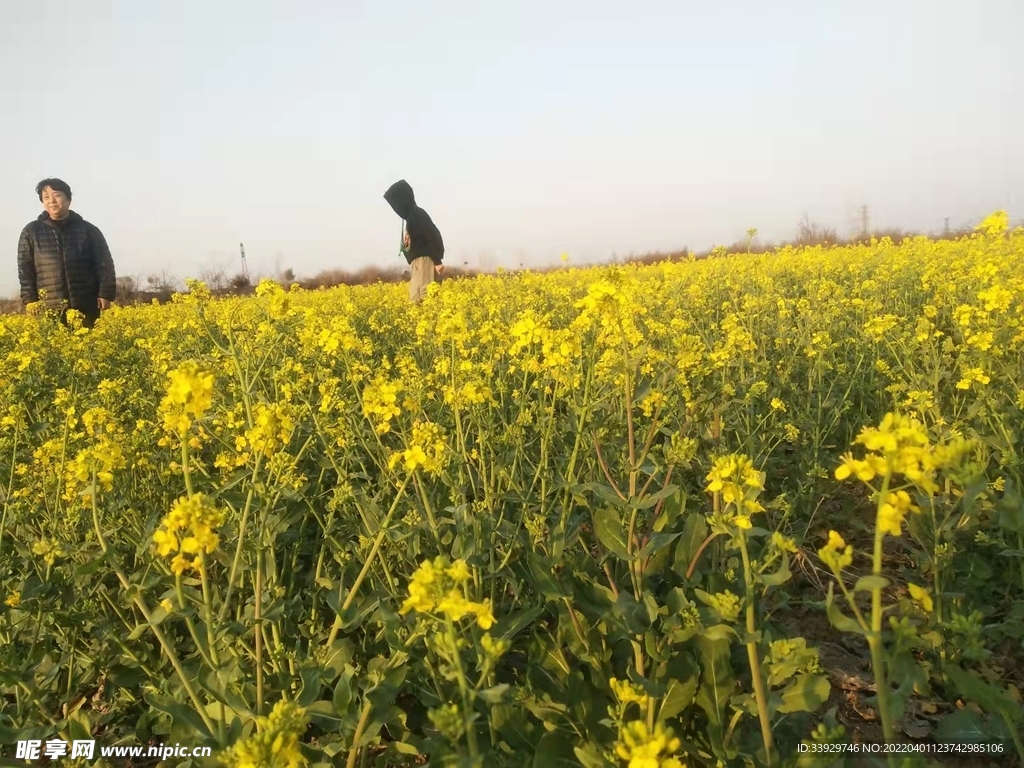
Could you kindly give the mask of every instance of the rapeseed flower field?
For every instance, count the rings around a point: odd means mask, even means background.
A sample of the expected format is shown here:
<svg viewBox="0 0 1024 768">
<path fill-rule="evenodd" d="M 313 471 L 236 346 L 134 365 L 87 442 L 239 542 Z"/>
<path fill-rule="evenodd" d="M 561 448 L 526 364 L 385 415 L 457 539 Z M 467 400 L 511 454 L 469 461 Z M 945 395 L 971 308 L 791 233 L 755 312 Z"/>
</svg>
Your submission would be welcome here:
<svg viewBox="0 0 1024 768">
<path fill-rule="evenodd" d="M 1024 236 L 999 211 L 964 239 L 806 248 L 686 262 L 493 275 L 435 285 L 422 305 L 410 306 L 402 285 L 295 291 L 264 281 L 252 298 L 213 299 L 199 282 L 168 305 L 111 309 L 92 331 L 32 315 L 0 317 L 0 750 L 21 739 L 94 738 L 105 744 L 180 743 L 214 748 L 213 766 L 358 766 L 376 765 L 659 767 L 843 763 L 843 747 L 868 733 L 901 749 L 875 755 L 893 765 L 921 753 L 939 764 L 1023 757 L 1020 678 L 1024 651 Z M 839 644 L 859 661 L 860 689 L 834 664 Z M 865 730 L 850 722 L 849 691 L 858 691 Z"/>
</svg>

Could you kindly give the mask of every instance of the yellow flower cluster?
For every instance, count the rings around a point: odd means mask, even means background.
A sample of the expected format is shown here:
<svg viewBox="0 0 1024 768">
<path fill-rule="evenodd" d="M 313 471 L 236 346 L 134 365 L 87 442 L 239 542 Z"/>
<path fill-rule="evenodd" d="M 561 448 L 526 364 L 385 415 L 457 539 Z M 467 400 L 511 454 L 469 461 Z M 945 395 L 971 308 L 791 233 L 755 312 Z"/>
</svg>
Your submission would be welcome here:
<svg viewBox="0 0 1024 768">
<path fill-rule="evenodd" d="M 806 639 L 802 637 L 781 639 L 769 643 L 769 652 L 764 660 L 765 664 L 774 668 L 774 673 L 769 675 L 769 684 L 774 685 L 797 673 L 806 673 L 813 674 L 821 671 L 818 649 L 808 648 Z"/>
<path fill-rule="evenodd" d="M 741 609 L 741 602 L 740 598 L 729 590 L 706 596 L 706 601 L 711 608 L 717 613 L 722 621 L 729 623 L 735 622 L 739 616 Z"/>
<path fill-rule="evenodd" d="M 841 535 L 830 529 L 826 545 L 818 550 L 819 556 L 824 563 L 837 573 L 852 564 L 853 558 L 853 547 L 847 544 Z"/>
<path fill-rule="evenodd" d="M 439 556 L 432 561 L 426 560 L 422 562 L 409 583 L 409 596 L 404 602 L 399 612 L 402 616 L 412 611 L 428 614 L 439 614 L 456 623 L 468 615 L 474 615 L 478 626 L 485 630 L 491 629 L 495 621 L 489 601 L 477 602 L 469 601 L 465 595 L 465 587 L 471 575 L 466 562 L 460 559 L 450 564 L 445 556 Z"/>
<path fill-rule="evenodd" d="M 413 426 L 411 439 L 408 447 L 404 450 L 394 452 L 389 459 L 389 468 L 394 469 L 400 462 L 409 473 L 421 468 L 428 473 L 435 474 L 439 473 L 443 467 L 447 454 L 443 431 L 439 425 L 429 422 L 417 422 Z"/>
<path fill-rule="evenodd" d="M 269 405 L 260 402 L 254 409 L 254 426 L 245 432 L 245 440 L 252 448 L 254 452 L 261 453 L 268 458 L 288 443 L 295 428 L 295 423 L 290 406 L 286 403 L 277 403 Z"/>
<path fill-rule="evenodd" d="M 986 217 L 975 229 L 980 232 L 988 236 L 998 236 L 1006 233 L 1009 228 L 1009 217 L 1006 211 L 998 210 Z"/>
<path fill-rule="evenodd" d="M 898 537 L 902 532 L 902 524 L 907 511 L 920 512 L 920 508 L 913 504 L 909 495 L 905 490 L 888 493 L 886 500 L 878 508 L 877 526 L 885 533 Z"/>
<path fill-rule="evenodd" d="M 282 699 L 274 707 L 269 717 L 257 717 L 257 732 L 247 738 L 236 743 L 222 759 L 222 763 L 229 768 L 300 768 L 308 762 L 300 750 L 299 741 L 308 726 L 309 716 L 298 704 Z"/>
<path fill-rule="evenodd" d="M 195 361 L 188 361 L 168 373 L 169 385 L 165 396 L 160 405 L 160 412 L 163 416 L 164 429 L 170 434 L 183 435 L 190 429 L 193 421 L 201 419 L 211 406 L 214 383 L 214 374 L 201 368 Z"/>
<path fill-rule="evenodd" d="M 646 707 L 648 702 L 648 697 L 644 690 L 639 686 L 627 680 L 621 681 L 613 677 L 609 679 L 609 684 L 616 698 L 622 706 L 626 706 L 631 703 L 637 703 L 642 709 Z"/>
<path fill-rule="evenodd" d="M 963 376 L 956 385 L 957 389 L 964 390 L 970 389 L 973 384 L 977 383 L 985 385 L 990 383 L 991 379 L 984 372 L 982 368 L 978 367 L 973 367 L 965 370 Z"/>
<path fill-rule="evenodd" d="M 908 583 L 908 591 L 913 601 L 919 604 L 926 613 L 931 613 L 934 609 L 934 605 L 933 600 L 928 590 L 916 584 Z"/>
<path fill-rule="evenodd" d="M 933 446 L 922 423 L 907 415 L 888 413 L 878 427 L 864 427 L 854 442 L 866 448 L 868 452 L 863 459 L 856 459 L 850 451 L 841 458 L 842 463 L 835 471 L 835 478 L 841 481 L 853 476 L 868 484 L 877 476 L 900 475 L 929 494 L 933 494 L 939 490 L 934 477 L 939 469 L 955 466 L 971 448 L 971 443 L 959 437 L 945 445 Z M 887 498 L 886 502 L 898 509 L 899 505 Z"/>
<path fill-rule="evenodd" d="M 681 748 L 681 741 L 675 737 L 672 729 L 657 723 L 653 732 L 649 731 L 645 721 L 633 721 L 621 727 L 615 747 L 615 755 L 625 761 L 627 768 L 685 768 L 685 764 L 678 758 L 672 755 Z"/>
<path fill-rule="evenodd" d="M 153 535 L 154 550 L 158 556 L 165 557 L 173 556 L 170 568 L 175 575 L 180 575 L 190 568 L 200 571 L 203 567 L 203 555 L 215 552 L 219 542 L 217 531 L 224 523 L 224 514 L 213 503 L 209 497 L 200 492 L 189 498 L 185 497 L 179 498 Z M 193 556 L 191 560 L 186 555 Z"/>
<path fill-rule="evenodd" d="M 749 529 L 753 526 L 749 515 L 765 510 L 757 499 L 764 487 L 765 473 L 756 470 L 748 457 L 736 454 L 718 458 L 706 478 L 708 482 L 706 489 L 709 493 L 720 492 L 723 503 L 735 507 L 736 514 L 733 521 L 739 529 Z"/>
<path fill-rule="evenodd" d="M 32 547 L 32 553 L 42 558 L 48 566 L 52 566 L 58 558 L 66 556 L 67 552 L 61 545 L 51 540 L 43 538 L 35 542 Z"/>
<path fill-rule="evenodd" d="M 93 443 L 79 452 L 66 463 L 65 476 L 64 501 L 85 506 L 90 506 L 95 491 L 110 492 L 113 487 L 114 472 L 127 464 L 123 447 L 124 437 L 112 413 L 103 407 L 87 409 L 82 415 L 81 420 L 86 436 L 93 438 Z M 73 423 L 73 406 L 67 408 L 69 423 Z M 97 487 L 91 487 L 94 472 Z"/>
<path fill-rule="evenodd" d="M 374 427 L 377 434 L 385 434 L 391 430 L 391 421 L 402 413 L 398 403 L 398 397 L 401 392 L 401 385 L 397 382 L 389 382 L 383 379 L 379 379 L 365 387 L 363 394 L 363 402 L 362 409 L 364 416 L 376 421 Z"/>
</svg>

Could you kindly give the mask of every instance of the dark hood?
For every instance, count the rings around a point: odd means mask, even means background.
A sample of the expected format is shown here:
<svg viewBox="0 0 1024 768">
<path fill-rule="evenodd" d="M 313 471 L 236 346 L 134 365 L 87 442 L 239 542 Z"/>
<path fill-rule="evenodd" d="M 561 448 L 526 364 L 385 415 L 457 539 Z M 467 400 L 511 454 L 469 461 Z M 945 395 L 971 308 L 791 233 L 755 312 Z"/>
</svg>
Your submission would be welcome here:
<svg viewBox="0 0 1024 768">
<path fill-rule="evenodd" d="M 43 211 L 36 219 L 51 226 L 64 226 L 73 222 L 82 220 L 82 218 L 79 214 L 72 210 L 67 218 L 59 222 L 52 219 L 51 218 L 48 211 Z"/>
<path fill-rule="evenodd" d="M 404 219 L 408 219 L 410 213 L 415 206 L 414 192 L 408 182 L 403 179 L 391 185 L 385 193 L 384 198 L 390 205 L 397 215 Z"/>
</svg>

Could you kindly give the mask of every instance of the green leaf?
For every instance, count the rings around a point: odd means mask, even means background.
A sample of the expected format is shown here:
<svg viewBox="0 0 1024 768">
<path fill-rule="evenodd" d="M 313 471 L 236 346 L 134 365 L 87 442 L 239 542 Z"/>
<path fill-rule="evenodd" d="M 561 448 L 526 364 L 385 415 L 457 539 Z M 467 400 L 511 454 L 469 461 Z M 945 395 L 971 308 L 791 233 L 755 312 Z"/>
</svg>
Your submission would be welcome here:
<svg viewBox="0 0 1024 768">
<path fill-rule="evenodd" d="M 643 635 L 652 625 L 656 616 L 651 615 L 647 602 L 637 602 L 627 591 L 621 591 L 614 605 L 615 613 L 622 617 L 629 632 L 635 635 Z"/>
<path fill-rule="evenodd" d="M 738 636 L 734 628 L 725 624 L 718 624 L 707 628 L 701 632 L 701 635 L 709 640 L 715 641 L 722 640 L 728 641 L 732 638 Z"/>
<path fill-rule="evenodd" d="M 199 714 L 188 706 L 169 697 L 147 692 L 143 694 L 146 702 L 152 707 L 170 716 L 172 723 L 186 726 L 204 738 L 212 737 Z"/>
<path fill-rule="evenodd" d="M 887 578 L 877 575 L 869 575 L 860 578 L 857 582 L 854 588 L 854 592 L 870 592 L 876 589 L 884 589 L 889 586 L 890 582 Z"/>
<path fill-rule="evenodd" d="M 631 559 L 628 553 L 626 534 L 620 510 L 608 507 L 602 507 L 594 513 L 595 532 L 602 545 L 609 551 L 625 561 Z"/>
<path fill-rule="evenodd" d="M 607 485 L 593 482 L 580 485 L 582 489 L 591 491 L 602 500 L 613 505 L 620 506 L 626 506 L 626 501 L 619 496 L 614 489 Z"/>
<path fill-rule="evenodd" d="M 127 641 L 131 642 L 139 639 L 146 631 L 150 629 L 150 625 L 146 623 L 135 626 L 137 627 L 127 636 Z"/>
<path fill-rule="evenodd" d="M 352 661 L 354 654 L 353 644 L 350 640 L 344 638 L 340 638 L 335 640 L 330 649 L 324 656 L 321 662 L 323 669 L 334 673 L 333 675 L 329 675 L 328 679 L 333 679 L 334 676 L 343 674 L 348 664 Z"/>
<path fill-rule="evenodd" d="M 789 556 L 787 552 L 783 552 L 779 568 L 773 573 L 765 574 L 758 577 L 758 580 L 766 587 L 770 587 L 779 586 L 789 580 L 792 576 L 789 566 Z"/>
<path fill-rule="evenodd" d="M 567 737 L 557 731 L 545 733 L 537 743 L 531 768 L 579 768 L 580 763 L 575 757 L 574 747 Z"/>
<path fill-rule="evenodd" d="M 833 627 L 842 632 L 847 632 L 857 634 L 864 636 L 866 633 L 856 621 L 842 613 L 834 601 L 833 583 L 830 583 L 826 601 L 826 609 L 828 618 Z"/>
<path fill-rule="evenodd" d="M 642 560 L 666 548 L 681 535 L 681 531 L 676 533 L 653 533 L 641 550 L 638 556 Z"/>
<path fill-rule="evenodd" d="M 552 567 L 534 551 L 529 551 L 527 555 L 527 561 L 534 586 L 546 600 L 558 600 L 571 595 L 561 588 L 552 571 Z"/>
<path fill-rule="evenodd" d="M 708 534 L 708 526 L 703 515 L 696 513 L 692 513 L 687 516 L 682 534 L 676 545 L 673 569 L 678 575 L 684 577 L 694 557 Z"/>
<path fill-rule="evenodd" d="M 95 573 L 107 564 L 107 557 L 100 553 L 99 555 L 80 565 L 75 568 L 75 579 L 83 579 Z"/>
<path fill-rule="evenodd" d="M 1001 689 L 965 671 L 955 664 L 950 664 L 945 670 L 955 686 L 957 693 L 979 705 L 987 711 L 1000 714 L 1011 722 L 1018 722 L 1022 716 L 1021 708 Z"/>
<path fill-rule="evenodd" d="M 347 714 L 354 697 L 354 692 L 352 683 L 354 672 L 352 668 L 348 668 L 341 676 L 336 684 L 332 699 L 332 704 L 335 712 L 339 715 L 343 716 Z"/>
<path fill-rule="evenodd" d="M 661 490 L 653 494 L 648 495 L 634 505 L 637 509 L 644 510 L 654 507 L 658 502 L 668 498 L 679 490 L 679 485 L 670 484 Z"/>
<path fill-rule="evenodd" d="M 130 690 L 139 686 L 149 678 L 146 671 L 139 667 L 129 666 L 124 666 L 119 664 L 111 668 L 106 675 L 106 685 L 125 690 Z"/>
<path fill-rule="evenodd" d="M 490 705 L 495 705 L 501 703 L 506 692 L 509 688 L 509 684 L 500 684 L 491 688 L 485 689 L 477 692 L 476 696 L 481 699 L 486 703 Z"/>
<path fill-rule="evenodd" d="M 735 679 L 730 664 L 730 643 L 726 640 L 713 640 L 699 636 L 695 641 L 702 671 L 701 680 L 695 702 L 705 711 L 712 726 L 719 730 L 724 727 L 726 709 L 735 687 Z"/>
<path fill-rule="evenodd" d="M 344 722 L 344 718 L 335 713 L 332 703 L 325 700 L 318 700 L 305 707 L 306 712 L 310 717 L 311 722 L 324 729 L 330 731 L 335 731 L 339 729 L 340 724 Z"/>
<path fill-rule="evenodd" d="M 667 681 L 665 695 L 661 698 L 657 714 L 657 722 L 662 723 L 671 718 L 675 717 L 687 708 L 693 702 L 700 679 L 700 669 L 689 654 L 677 654 L 666 665 Z"/>
<path fill-rule="evenodd" d="M 319 698 L 320 692 L 320 670 L 315 667 L 307 667 L 300 670 L 300 677 L 302 684 L 297 700 L 298 705 L 302 707 L 307 707 Z"/>
<path fill-rule="evenodd" d="M 815 712 L 828 700 L 831 690 L 828 678 L 823 675 L 799 674 L 781 693 L 781 702 L 777 711 L 781 713 L 806 712 Z"/>
<path fill-rule="evenodd" d="M 999 524 L 1005 530 L 1015 533 L 1024 533 L 1024 502 L 1018 494 L 1008 486 L 1003 495 L 996 503 L 996 508 L 999 513 Z"/>
<path fill-rule="evenodd" d="M 510 639 L 534 622 L 545 610 L 545 606 L 536 606 L 526 610 L 504 616 L 496 622 L 491 635 L 506 639 Z"/>
<path fill-rule="evenodd" d="M 408 755 L 416 757 L 420 757 L 420 750 L 414 746 L 405 742 L 398 741 L 389 743 L 389 748 L 392 749 L 399 754 Z"/>
<path fill-rule="evenodd" d="M 582 768 L 607 768 L 607 764 L 598 747 L 589 743 L 584 747 L 575 747 L 573 751 Z"/>
<path fill-rule="evenodd" d="M 688 500 L 688 496 L 685 490 L 677 489 L 673 494 L 667 497 L 658 517 L 653 524 L 653 531 L 660 532 L 669 526 L 674 527 L 676 522 L 682 515 L 684 511 Z"/>
<path fill-rule="evenodd" d="M 964 708 L 949 714 L 938 723 L 934 733 L 934 738 L 937 743 L 959 743 L 963 744 L 1002 743 L 1012 749 L 1012 736 L 1008 731 L 1003 720 L 990 717 Z"/>
</svg>

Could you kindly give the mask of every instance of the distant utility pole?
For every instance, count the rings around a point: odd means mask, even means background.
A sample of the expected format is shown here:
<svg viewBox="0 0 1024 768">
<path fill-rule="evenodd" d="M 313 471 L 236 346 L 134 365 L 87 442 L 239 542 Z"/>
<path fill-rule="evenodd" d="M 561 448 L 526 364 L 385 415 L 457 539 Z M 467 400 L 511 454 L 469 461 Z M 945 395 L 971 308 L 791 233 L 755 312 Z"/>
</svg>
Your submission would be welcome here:
<svg viewBox="0 0 1024 768">
<path fill-rule="evenodd" d="M 240 243 L 241 261 L 242 274 L 248 282 L 249 276 L 244 248 L 244 244 Z"/>
<path fill-rule="evenodd" d="M 863 205 L 861 209 L 861 231 L 862 237 L 867 238 L 869 229 L 868 228 L 868 205 Z"/>
<path fill-rule="evenodd" d="M 950 217 L 945 217 L 944 222 L 944 233 L 946 237 L 950 234 L 950 230 L 949 225 Z"/>
</svg>

